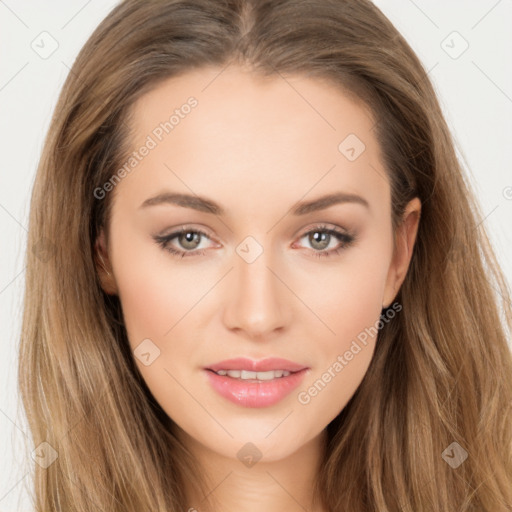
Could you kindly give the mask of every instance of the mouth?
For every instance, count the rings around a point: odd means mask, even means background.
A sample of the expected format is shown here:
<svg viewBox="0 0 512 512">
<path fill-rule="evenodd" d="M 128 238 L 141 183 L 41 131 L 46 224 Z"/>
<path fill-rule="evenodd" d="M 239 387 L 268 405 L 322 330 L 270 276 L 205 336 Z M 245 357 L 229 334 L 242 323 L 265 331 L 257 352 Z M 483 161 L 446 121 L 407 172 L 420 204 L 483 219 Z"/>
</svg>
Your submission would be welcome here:
<svg viewBox="0 0 512 512">
<path fill-rule="evenodd" d="M 246 370 L 220 370 L 204 369 L 209 384 L 218 395 L 239 406 L 250 408 L 260 408 L 273 406 L 284 400 L 288 395 L 302 383 L 309 368 L 305 368 L 296 371 L 282 370 L 273 370 L 261 372 L 257 372 Z"/>
</svg>

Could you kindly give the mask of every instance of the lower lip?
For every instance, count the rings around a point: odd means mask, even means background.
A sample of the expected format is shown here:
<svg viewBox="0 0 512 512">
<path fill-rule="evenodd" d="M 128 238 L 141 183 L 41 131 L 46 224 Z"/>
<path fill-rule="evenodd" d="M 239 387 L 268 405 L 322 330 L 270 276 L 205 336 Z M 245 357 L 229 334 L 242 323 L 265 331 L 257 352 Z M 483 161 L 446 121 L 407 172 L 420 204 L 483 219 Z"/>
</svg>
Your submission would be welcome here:
<svg viewBox="0 0 512 512">
<path fill-rule="evenodd" d="M 267 381 L 243 380 L 220 375 L 210 370 L 205 370 L 208 375 L 209 381 L 215 391 L 235 404 L 253 408 L 267 407 L 276 404 L 298 387 L 304 378 L 307 368 L 284 377 L 277 378 Z"/>
</svg>

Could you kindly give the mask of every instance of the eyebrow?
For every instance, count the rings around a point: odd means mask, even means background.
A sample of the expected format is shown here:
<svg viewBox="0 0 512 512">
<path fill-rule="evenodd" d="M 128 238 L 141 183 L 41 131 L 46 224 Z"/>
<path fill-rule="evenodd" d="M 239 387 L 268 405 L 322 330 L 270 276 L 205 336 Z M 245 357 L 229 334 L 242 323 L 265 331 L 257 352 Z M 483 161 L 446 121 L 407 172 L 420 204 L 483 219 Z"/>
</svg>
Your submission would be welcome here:
<svg viewBox="0 0 512 512">
<path fill-rule="evenodd" d="M 141 204 L 140 208 L 145 208 L 150 206 L 166 204 L 171 204 L 221 216 L 225 214 L 225 210 L 220 205 L 209 199 L 201 196 L 169 192 L 164 192 L 153 197 L 147 199 Z M 359 195 L 341 192 L 337 192 L 319 197 L 319 198 L 309 201 L 303 201 L 295 204 L 291 209 L 291 214 L 299 216 L 325 209 L 337 204 L 350 203 L 359 204 L 369 209 L 370 207 L 368 201 Z"/>
</svg>

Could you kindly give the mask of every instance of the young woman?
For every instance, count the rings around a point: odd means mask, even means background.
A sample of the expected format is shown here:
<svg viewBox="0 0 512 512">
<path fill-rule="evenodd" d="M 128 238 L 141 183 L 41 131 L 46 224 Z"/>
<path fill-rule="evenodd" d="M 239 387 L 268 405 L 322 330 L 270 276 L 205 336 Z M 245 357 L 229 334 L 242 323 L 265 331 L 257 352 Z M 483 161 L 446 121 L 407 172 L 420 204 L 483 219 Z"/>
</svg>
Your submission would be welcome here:
<svg viewBox="0 0 512 512">
<path fill-rule="evenodd" d="M 512 508 L 512 360 L 507 338 L 512 318 L 509 293 L 482 224 L 478 203 L 464 176 L 432 85 L 414 52 L 385 16 L 367 0 L 170 0 L 155 2 L 128 0 L 119 4 L 102 22 L 81 51 L 63 88 L 44 148 L 33 191 L 28 244 L 26 289 L 19 371 L 21 391 L 34 442 L 34 498 L 36 511 L 342 511 L 467 511 L 504 512 Z M 44 244 L 46 258 L 29 248 Z"/>
</svg>

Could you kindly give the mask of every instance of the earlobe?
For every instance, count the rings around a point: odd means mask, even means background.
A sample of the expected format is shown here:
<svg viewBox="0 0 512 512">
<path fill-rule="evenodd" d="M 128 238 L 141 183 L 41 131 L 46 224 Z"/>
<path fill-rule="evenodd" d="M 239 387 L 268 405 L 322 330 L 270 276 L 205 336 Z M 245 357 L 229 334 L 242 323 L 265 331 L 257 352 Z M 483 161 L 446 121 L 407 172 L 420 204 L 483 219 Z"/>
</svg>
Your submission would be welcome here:
<svg viewBox="0 0 512 512">
<path fill-rule="evenodd" d="M 420 199 L 416 197 L 409 202 L 404 212 L 402 223 L 397 227 L 397 231 L 395 235 L 396 245 L 392 261 L 388 273 L 383 301 L 383 308 L 388 308 L 396 296 L 407 274 L 413 252 L 414 247 L 419 226 L 419 222 L 421 215 L 421 203 Z"/>
<path fill-rule="evenodd" d="M 116 295 L 118 291 L 109 258 L 103 229 L 102 229 L 95 243 L 94 249 L 95 263 L 96 271 L 97 271 L 101 286 L 104 292 L 110 295 Z"/>
</svg>

